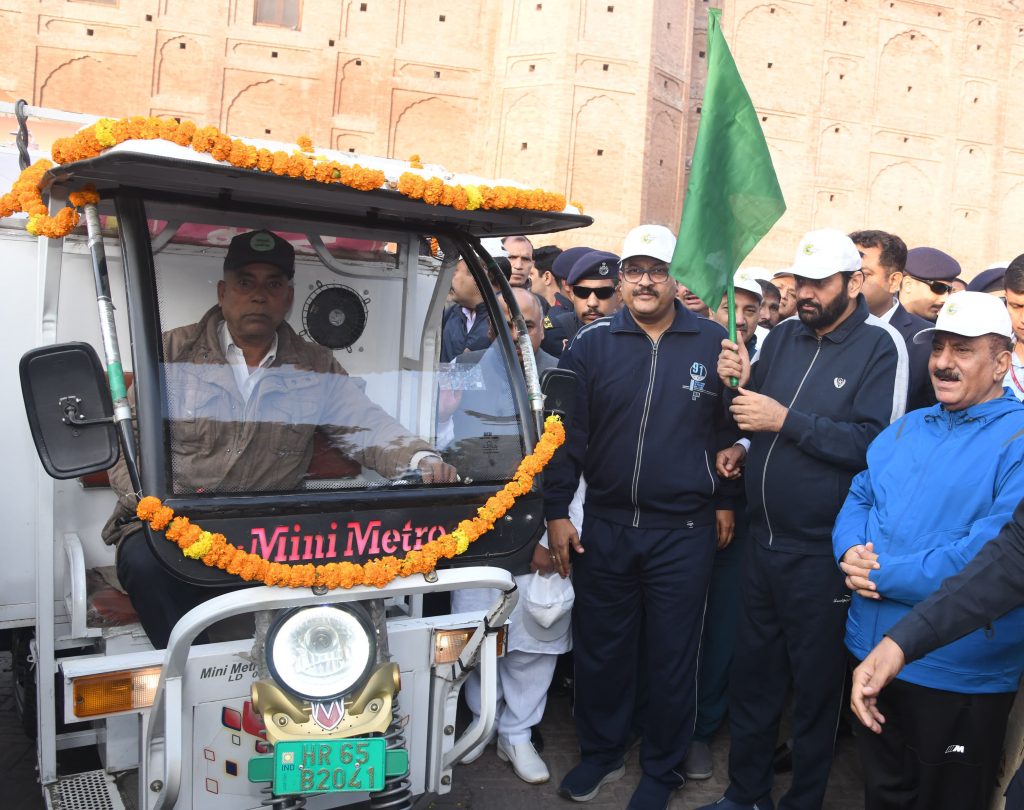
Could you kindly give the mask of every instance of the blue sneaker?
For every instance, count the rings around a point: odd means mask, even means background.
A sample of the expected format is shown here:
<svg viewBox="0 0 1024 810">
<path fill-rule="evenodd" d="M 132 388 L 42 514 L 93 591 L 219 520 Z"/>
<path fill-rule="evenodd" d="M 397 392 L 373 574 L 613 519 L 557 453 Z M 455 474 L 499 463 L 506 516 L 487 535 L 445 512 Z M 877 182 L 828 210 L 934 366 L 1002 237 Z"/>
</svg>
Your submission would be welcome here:
<svg viewBox="0 0 1024 810">
<path fill-rule="evenodd" d="M 695 809 L 696 810 L 774 810 L 774 805 L 770 797 L 766 797 L 753 803 L 739 803 L 724 796 L 715 802 Z"/>
<path fill-rule="evenodd" d="M 658 781 L 644 773 L 627 806 L 627 810 L 665 810 L 668 805 L 672 792 L 683 787 L 683 781 L 673 786 Z"/>
<path fill-rule="evenodd" d="M 616 766 L 608 766 L 586 761 L 582 761 L 563 778 L 557 792 L 559 796 L 577 802 L 584 802 L 592 800 L 599 792 L 602 786 L 619 779 L 625 774 L 625 767 L 622 762 Z"/>
</svg>

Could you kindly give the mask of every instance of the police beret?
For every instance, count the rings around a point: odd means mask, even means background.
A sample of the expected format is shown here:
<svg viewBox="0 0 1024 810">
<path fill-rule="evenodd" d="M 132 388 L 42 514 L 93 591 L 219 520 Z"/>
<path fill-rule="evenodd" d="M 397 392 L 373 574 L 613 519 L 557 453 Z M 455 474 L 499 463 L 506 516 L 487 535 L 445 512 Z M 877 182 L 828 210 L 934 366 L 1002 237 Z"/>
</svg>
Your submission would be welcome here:
<svg viewBox="0 0 1024 810">
<path fill-rule="evenodd" d="M 986 269 L 973 278 L 966 287 L 967 291 L 976 292 L 987 292 L 1000 291 L 1004 289 L 1004 280 L 1007 268 L 998 266 Z"/>
<path fill-rule="evenodd" d="M 566 283 L 572 285 L 583 279 L 611 280 L 617 281 L 619 269 L 619 257 L 612 252 L 594 250 L 585 254 L 574 262 Z"/>
<path fill-rule="evenodd" d="M 224 271 L 236 270 L 250 264 L 262 263 L 276 266 L 290 278 L 294 276 L 295 269 L 294 264 L 295 251 L 290 243 L 268 230 L 258 230 L 237 235 L 231 240 L 223 265 Z"/>
<path fill-rule="evenodd" d="M 585 254 L 593 251 L 593 248 L 582 246 L 577 246 L 563 251 L 554 261 L 551 268 L 551 272 L 557 277 L 561 279 L 567 279 L 571 271 L 576 260 Z"/>
<path fill-rule="evenodd" d="M 955 259 L 942 251 L 932 247 L 917 247 L 908 251 L 905 270 L 908 275 L 926 281 L 951 281 L 960 275 L 961 267 Z"/>
</svg>

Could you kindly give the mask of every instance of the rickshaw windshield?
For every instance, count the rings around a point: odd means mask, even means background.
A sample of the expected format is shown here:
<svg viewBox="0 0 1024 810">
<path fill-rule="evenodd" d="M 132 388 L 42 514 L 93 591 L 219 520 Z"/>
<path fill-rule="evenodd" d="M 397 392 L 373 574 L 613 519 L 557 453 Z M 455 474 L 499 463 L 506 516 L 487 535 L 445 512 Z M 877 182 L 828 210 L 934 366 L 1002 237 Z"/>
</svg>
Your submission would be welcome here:
<svg viewBox="0 0 1024 810">
<path fill-rule="evenodd" d="M 502 353 L 477 326 L 483 347 L 442 361 L 442 333 L 451 318 L 462 319 L 450 328 L 465 334 L 476 318 L 488 319 L 486 308 L 470 309 L 448 300 L 457 256 L 445 256 L 431 235 L 352 229 L 319 224 L 300 231 L 294 222 L 269 232 L 263 223 L 151 222 L 157 308 L 162 341 L 161 379 L 169 490 L 185 497 L 427 485 L 420 471 L 442 462 L 453 466 L 461 482 L 507 482 L 524 455 L 522 420 Z"/>
</svg>

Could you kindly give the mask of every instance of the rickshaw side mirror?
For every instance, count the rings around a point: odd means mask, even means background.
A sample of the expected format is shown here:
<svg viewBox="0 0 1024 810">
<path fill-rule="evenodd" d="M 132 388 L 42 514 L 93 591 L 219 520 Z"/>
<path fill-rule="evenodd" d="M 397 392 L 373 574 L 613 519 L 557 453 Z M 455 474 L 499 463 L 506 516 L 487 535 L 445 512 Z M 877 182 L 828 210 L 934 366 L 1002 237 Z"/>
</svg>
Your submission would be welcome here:
<svg viewBox="0 0 1024 810">
<path fill-rule="evenodd" d="M 551 368 L 543 371 L 541 375 L 541 387 L 544 398 L 544 408 L 545 416 L 558 415 L 567 426 L 573 416 L 577 389 L 577 381 L 576 374 L 571 370 L 560 368 Z"/>
<path fill-rule="evenodd" d="M 113 421 L 113 407 L 105 373 L 95 350 L 87 343 L 74 342 L 31 349 L 20 360 L 20 374 L 23 397 L 30 427 L 40 461 L 48 474 L 55 479 L 68 479 L 110 468 L 117 460 L 119 451 L 116 428 Z"/>
</svg>

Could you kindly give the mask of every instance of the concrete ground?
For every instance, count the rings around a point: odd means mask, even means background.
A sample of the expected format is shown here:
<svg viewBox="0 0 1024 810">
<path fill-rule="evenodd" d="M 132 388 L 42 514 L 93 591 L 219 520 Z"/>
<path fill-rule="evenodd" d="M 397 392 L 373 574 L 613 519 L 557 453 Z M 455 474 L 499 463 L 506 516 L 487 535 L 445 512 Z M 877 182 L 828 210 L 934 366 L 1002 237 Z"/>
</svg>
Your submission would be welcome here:
<svg viewBox="0 0 1024 810">
<path fill-rule="evenodd" d="M 550 700 L 542 726 L 546 746 L 543 755 L 552 773 L 552 780 L 547 784 L 536 786 L 526 785 L 515 777 L 509 765 L 498 760 L 493 746 L 473 764 L 456 768 L 451 792 L 443 796 L 424 796 L 417 803 L 417 810 L 537 810 L 541 808 L 570 808 L 579 806 L 559 798 L 555 791 L 560 778 L 577 762 L 577 745 L 567 697 L 555 697 Z M 23 734 L 15 712 L 10 653 L 0 653 L 0 780 L 3 787 L 2 807 L 6 810 L 41 810 L 45 807 L 36 778 L 34 743 Z M 824 810 L 859 810 L 863 805 L 860 769 L 853 741 L 849 736 L 840 738 Z M 674 810 L 687 810 L 718 799 L 724 789 L 728 741 L 724 734 L 713 743 L 715 774 L 711 780 L 690 783 L 673 797 L 670 807 Z M 592 810 L 620 810 L 624 808 L 639 778 L 637 751 L 633 750 L 628 757 L 626 777 L 605 787 L 596 799 L 585 805 Z M 774 795 L 777 799 L 784 792 L 788 778 L 779 779 Z"/>
<path fill-rule="evenodd" d="M 637 748 L 629 753 L 625 778 L 604 787 L 595 799 L 583 805 L 564 800 L 555 793 L 559 781 L 578 762 L 576 737 L 567 697 L 555 697 L 550 700 L 541 726 L 545 744 L 543 756 L 551 772 L 551 781 L 542 785 L 527 785 L 516 778 L 508 764 L 498 760 L 493 746 L 473 764 L 456 767 L 451 792 L 443 796 L 424 796 L 416 807 L 420 810 L 535 810 L 539 808 L 587 808 L 591 810 L 623 810 L 640 778 Z M 853 739 L 849 735 L 839 738 L 836 757 L 823 810 L 860 810 L 864 807 L 860 765 Z M 711 780 L 689 783 L 672 798 L 669 810 L 688 810 L 717 800 L 725 790 L 728 747 L 727 735 L 723 733 L 711 744 L 716 766 Z M 785 791 L 790 779 L 786 776 L 778 779 L 773 795 L 777 801 Z"/>
</svg>

